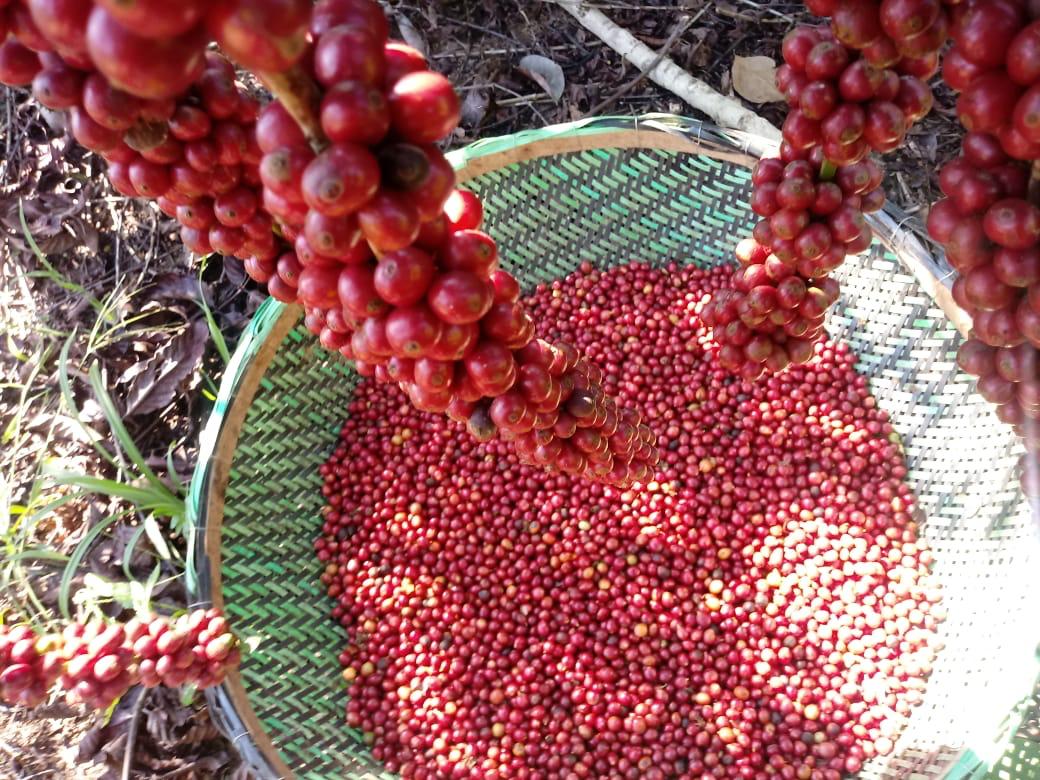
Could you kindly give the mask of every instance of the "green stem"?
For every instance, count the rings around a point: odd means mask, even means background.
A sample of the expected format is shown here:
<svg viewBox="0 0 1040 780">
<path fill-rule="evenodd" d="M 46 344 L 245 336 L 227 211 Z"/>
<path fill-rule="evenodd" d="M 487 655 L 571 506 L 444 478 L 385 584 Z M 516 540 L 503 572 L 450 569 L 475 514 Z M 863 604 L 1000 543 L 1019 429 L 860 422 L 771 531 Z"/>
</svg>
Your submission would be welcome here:
<svg viewBox="0 0 1040 780">
<path fill-rule="evenodd" d="M 821 166 L 820 177 L 821 181 L 830 181 L 834 179 L 837 173 L 838 167 L 835 163 L 825 159 Z"/>
</svg>

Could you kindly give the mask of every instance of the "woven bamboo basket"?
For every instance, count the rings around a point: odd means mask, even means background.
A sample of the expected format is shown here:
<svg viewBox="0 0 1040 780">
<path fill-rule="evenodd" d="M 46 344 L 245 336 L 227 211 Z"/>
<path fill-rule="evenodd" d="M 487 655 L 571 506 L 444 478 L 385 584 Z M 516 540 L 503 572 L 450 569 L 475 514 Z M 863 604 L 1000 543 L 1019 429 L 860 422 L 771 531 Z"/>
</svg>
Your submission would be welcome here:
<svg viewBox="0 0 1040 780">
<path fill-rule="evenodd" d="M 875 246 L 840 269 L 842 298 L 828 320 L 830 334 L 851 344 L 879 402 L 890 414 L 904 444 L 913 487 L 927 516 L 922 532 L 933 549 L 950 616 L 940 630 L 945 643 L 921 706 L 914 710 L 893 754 L 868 764 L 861 778 L 1040 778 L 1040 745 L 1012 739 L 1037 672 L 1040 606 L 1034 595 L 1040 536 L 1014 476 L 1019 447 L 953 360 L 968 321 L 952 302 L 943 265 L 933 261 L 903 216 L 888 210 L 874 216 Z M 346 361 L 323 350 L 301 324 L 301 310 L 270 300 L 262 306 L 234 354 L 205 434 L 189 502 L 194 524 L 191 584 L 197 602 L 222 606 L 240 633 L 259 642 L 235 675 L 209 696 L 214 716 L 261 778 L 389 778 L 344 720 L 345 695 L 337 658 L 344 636 L 326 616 L 331 605 L 318 582 L 320 567 L 312 551 L 323 502 L 317 469 L 332 449 L 358 377 Z M 526 287 L 570 273 L 582 259 L 606 267 L 636 259 L 658 264 L 674 261 L 704 265 L 731 263 L 734 240 L 749 233 L 755 218 L 749 209 L 750 167 L 765 148 L 753 138 L 725 133 L 694 120 L 657 116 L 589 121 L 480 142 L 452 155 L 460 180 L 485 199 L 487 229 L 502 247 L 503 263 Z"/>
</svg>

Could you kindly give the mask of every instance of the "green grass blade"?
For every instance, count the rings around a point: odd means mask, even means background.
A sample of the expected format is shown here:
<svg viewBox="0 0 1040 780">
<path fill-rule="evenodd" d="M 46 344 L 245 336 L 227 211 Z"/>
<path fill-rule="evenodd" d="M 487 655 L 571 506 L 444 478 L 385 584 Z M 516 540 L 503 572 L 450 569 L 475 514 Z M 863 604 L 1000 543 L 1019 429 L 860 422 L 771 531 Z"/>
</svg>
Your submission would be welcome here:
<svg viewBox="0 0 1040 780">
<path fill-rule="evenodd" d="M 40 249 L 28 226 L 24 212 L 23 201 L 19 199 L 19 219 L 23 234 L 33 253 L 46 271 L 43 275 L 62 288 L 84 298 L 99 314 L 103 315 L 104 310 L 101 302 L 80 285 L 73 283 L 57 271 Z"/>
<path fill-rule="evenodd" d="M 90 383 L 101 406 L 113 434 L 128 457 L 143 477 L 157 489 L 169 493 L 168 489 L 149 466 L 127 430 L 101 378 L 99 366 L 96 362 L 91 365 L 89 372 Z"/>
<path fill-rule="evenodd" d="M 176 493 L 180 495 L 185 494 L 186 489 L 186 485 L 180 478 L 176 471 L 173 460 L 173 452 L 176 444 L 171 442 L 170 446 L 167 451 L 166 461 L 167 463 L 168 478 L 173 485 Z"/>
<path fill-rule="evenodd" d="M 69 556 L 58 553 L 56 551 L 39 548 L 33 548 L 9 555 L 4 557 L 7 562 L 15 562 L 25 560 L 33 560 L 60 563 L 64 563 L 69 560 Z"/>
<path fill-rule="evenodd" d="M 58 473 L 50 476 L 58 484 L 75 486 L 90 492 L 121 498 L 142 508 L 148 509 L 167 517 L 176 518 L 182 517 L 185 509 L 183 500 L 179 499 L 162 486 L 143 488 L 101 478 L 69 473 Z"/>
<path fill-rule="evenodd" d="M 120 518 L 126 515 L 128 511 L 123 511 L 109 516 L 103 519 L 86 533 L 71 554 L 63 572 L 60 583 L 58 598 L 58 603 L 62 616 L 66 619 L 72 618 L 69 606 L 72 581 L 80 564 L 94 542 L 107 528 Z"/>
<path fill-rule="evenodd" d="M 153 515 L 149 515 L 144 519 L 143 526 L 150 542 L 162 560 L 170 560 L 172 556 L 157 522 Z"/>
<path fill-rule="evenodd" d="M 199 283 L 200 291 L 199 289 L 200 298 L 197 302 L 203 313 L 207 323 L 213 342 L 225 365 L 230 362 L 231 356 L 225 339 L 216 321 L 210 308 L 205 299 L 205 295 L 202 289 L 202 284 L 200 278 Z"/>
<path fill-rule="evenodd" d="M 121 467 L 117 461 L 100 443 L 93 431 L 83 424 L 80 418 L 80 411 L 75 401 L 70 381 L 68 364 L 69 360 L 69 352 L 75 333 L 73 333 L 66 339 L 59 356 L 59 384 L 65 405 L 69 411 L 70 417 L 84 433 L 94 450 L 107 462 L 117 468 Z"/>
<path fill-rule="evenodd" d="M 127 580 L 133 580 L 134 576 L 130 569 L 130 567 L 136 547 L 145 532 L 145 527 L 142 525 L 136 528 L 130 538 L 124 552 L 122 564 L 122 569 Z"/>
</svg>

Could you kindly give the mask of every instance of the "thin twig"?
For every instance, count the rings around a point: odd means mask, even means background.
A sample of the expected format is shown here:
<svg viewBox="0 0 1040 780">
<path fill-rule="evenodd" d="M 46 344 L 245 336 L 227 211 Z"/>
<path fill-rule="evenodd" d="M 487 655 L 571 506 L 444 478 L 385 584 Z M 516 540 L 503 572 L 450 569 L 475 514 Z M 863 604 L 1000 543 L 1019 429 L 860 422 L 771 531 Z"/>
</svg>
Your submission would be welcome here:
<svg viewBox="0 0 1040 780">
<path fill-rule="evenodd" d="M 695 78 L 666 55 L 652 71 L 648 67 L 655 59 L 654 51 L 599 11 L 591 8 L 582 0 L 547 0 L 558 5 L 578 20 L 581 25 L 605 42 L 625 59 L 648 72 L 648 78 L 679 97 L 694 108 L 705 113 L 723 128 L 741 130 L 759 138 L 748 140 L 755 146 L 771 147 L 779 143 L 781 136 L 780 131 L 765 119 L 747 108 L 738 100 L 721 94 L 707 84 Z"/>
<path fill-rule="evenodd" d="M 688 18 L 683 22 L 677 25 L 669 37 L 662 46 L 654 58 L 645 69 L 642 69 L 638 75 L 613 93 L 602 100 L 587 111 L 585 116 L 596 116 L 606 107 L 612 104 L 643 82 L 664 59 L 684 32 L 703 15 L 710 5 L 705 5 L 695 16 Z"/>
<path fill-rule="evenodd" d="M 134 747 L 140 724 L 140 720 L 144 705 L 151 693 L 151 688 L 141 687 L 140 692 L 134 706 L 129 727 L 121 773 L 121 780 L 129 780 L 133 761 Z"/>
</svg>

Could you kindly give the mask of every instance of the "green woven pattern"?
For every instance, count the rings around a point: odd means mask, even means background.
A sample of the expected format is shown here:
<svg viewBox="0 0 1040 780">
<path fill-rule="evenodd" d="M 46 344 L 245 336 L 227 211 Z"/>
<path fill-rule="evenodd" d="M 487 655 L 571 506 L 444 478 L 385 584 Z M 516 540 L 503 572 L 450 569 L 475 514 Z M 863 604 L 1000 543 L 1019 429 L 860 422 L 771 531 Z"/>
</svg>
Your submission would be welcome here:
<svg viewBox="0 0 1040 780">
<path fill-rule="evenodd" d="M 262 381 L 235 454 L 227 492 L 223 545 L 224 596 L 227 612 L 242 636 L 257 637 L 260 643 L 243 668 L 243 684 L 249 692 L 264 692 L 253 701 L 257 714 L 293 767 L 357 764 L 365 749 L 343 724 L 344 703 L 337 659 L 342 637 L 328 618 L 328 603 L 318 579 L 322 569 L 312 551 L 322 500 L 318 470 L 335 441 L 357 378 L 344 361 L 330 355 L 302 328 L 291 333 Z M 304 777 L 324 777 L 323 773 L 300 773 Z"/>
<path fill-rule="evenodd" d="M 953 359 L 960 337 L 897 259 L 877 243 L 864 257 L 851 258 L 839 276 L 844 291 L 839 309 L 830 319 L 831 334 L 847 340 L 861 357 L 860 366 L 903 439 L 913 483 L 925 515 L 924 534 L 934 549 L 950 615 L 942 630 L 946 647 L 935 668 L 924 704 L 915 711 L 894 755 L 865 768 L 862 778 L 981 777 L 980 761 L 999 758 L 998 740 L 1013 726 L 1008 717 L 1036 674 L 1037 608 L 1030 584 L 1036 575 L 1035 533 L 1012 470 L 1018 453 L 1012 435 L 956 369 Z M 321 592 L 311 543 L 320 525 L 320 481 L 315 471 L 332 447 L 356 378 L 339 357 L 326 355 L 301 328 L 283 342 L 247 417 L 235 455 L 227 494 L 223 533 L 223 598 L 238 629 L 263 640 L 244 665 L 243 680 L 254 710 L 288 766 L 303 778 L 384 777 L 343 723 L 344 696 L 336 659 L 343 637 L 325 617 L 330 604 Z M 466 184 L 484 198 L 488 231 L 500 242 L 504 264 L 527 286 L 571 272 L 585 259 L 603 267 L 638 259 L 660 265 L 672 261 L 710 265 L 730 261 L 735 237 L 747 234 L 754 219 L 747 207 L 749 170 L 708 156 L 656 151 L 599 149 L 528 161 L 486 174 Z M 993 777 L 1035 778 L 1040 769 L 1023 774 Z M 1024 767 L 1037 756 L 1015 759 Z"/>
</svg>

